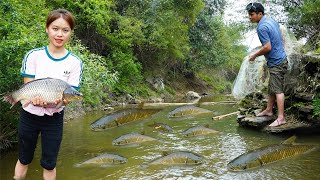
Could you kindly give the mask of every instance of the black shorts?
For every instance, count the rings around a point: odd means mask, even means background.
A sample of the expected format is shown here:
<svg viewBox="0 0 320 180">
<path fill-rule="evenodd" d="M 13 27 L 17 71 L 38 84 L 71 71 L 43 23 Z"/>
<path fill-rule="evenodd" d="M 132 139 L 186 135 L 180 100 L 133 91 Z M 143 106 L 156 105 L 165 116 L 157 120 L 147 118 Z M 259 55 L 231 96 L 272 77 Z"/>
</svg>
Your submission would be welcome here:
<svg viewBox="0 0 320 180">
<path fill-rule="evenodd" d="M 64 112 L 56 113 L 52 116 L 45 115 L 41 116 L 34 115 L 24 110 L 22 110 L 20 114 L 20 119 L 18 127 L 19 152 L 19 161 L 25 165 L 30 164 L 34 156 L 34 152 L 36 147 L 39 134 L 41 134 L 41 151 L 42 153 L 40 163 L 42 167 L 48 170 L 51 170 L 55 168 L 58 154 L 60 146 L 62 140 L 63 128 L 63 120 Z"/>
</svg>

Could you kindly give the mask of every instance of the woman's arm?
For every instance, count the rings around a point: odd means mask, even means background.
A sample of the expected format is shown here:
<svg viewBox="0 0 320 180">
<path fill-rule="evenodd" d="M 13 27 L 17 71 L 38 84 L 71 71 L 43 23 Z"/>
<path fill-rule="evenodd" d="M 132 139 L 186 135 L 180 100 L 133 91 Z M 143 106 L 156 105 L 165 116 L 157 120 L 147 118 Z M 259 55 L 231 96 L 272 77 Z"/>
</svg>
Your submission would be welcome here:
<svg viewBox="0 0 320 180">
<path fill-rule="evenodd" d="M 34 78 L 27 77 L 23 77 L 24 84 L 25 84 L 29 82 L 34 80 Z"/>
</svg>

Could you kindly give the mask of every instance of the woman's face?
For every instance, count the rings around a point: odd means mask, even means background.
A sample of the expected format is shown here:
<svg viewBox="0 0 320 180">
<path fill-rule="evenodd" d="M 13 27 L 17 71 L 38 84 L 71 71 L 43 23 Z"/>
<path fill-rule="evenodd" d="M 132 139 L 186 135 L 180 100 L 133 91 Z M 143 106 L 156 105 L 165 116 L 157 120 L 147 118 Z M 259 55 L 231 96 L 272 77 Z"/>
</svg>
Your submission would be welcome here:
<svg viewBox="0 0 320 180">
<path fill-rule="evenodd" d="M 49 41 L 50 39 L 50 44 L 58 48 L 63 47 L 66 42 L 68 42 L 69 39 L 72 31 L 68 22 L 61 17 L 53 21 L 46 29 L 47 34 L 48 32 Z"/>
</svg>

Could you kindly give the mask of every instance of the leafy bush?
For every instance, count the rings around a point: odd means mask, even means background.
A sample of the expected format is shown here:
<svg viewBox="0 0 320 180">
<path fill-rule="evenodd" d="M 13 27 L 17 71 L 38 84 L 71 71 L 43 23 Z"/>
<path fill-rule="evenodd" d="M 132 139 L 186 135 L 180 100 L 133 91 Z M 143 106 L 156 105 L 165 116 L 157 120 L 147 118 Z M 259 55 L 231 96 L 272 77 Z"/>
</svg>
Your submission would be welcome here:
<svg viewBox="0 0 320 180">
<path fill-rule="evenodd" d="M 83 102 L 85 106 L 98 106 L 107 102 L 102 102 L 108 100 L 108 93 L 111 92 L 112 88 L 118 80 L 118 76 L 117 72 L 110 72 L 111 67 L 108 68 L 108 63 L 107 65 L 108 60 L 104 57 L 91 53 L 83 46 L 79 40 L 73 40 L 71 44 L 67 45 L 68 50 L 79 56 L 79 58 L 83 61 L 84 67 L 83 78 L 82 80 L 81 91 L 84 97 Z"/>
<path fill-rule="evenodd" d="M 1 34 L 0 49 L 0 95 L 3 95 L 14 90 L 22 84 L 22 79 L 20 75 L 19 76 L 22 61 L 25 53 L 31 49 L 42 46 L 47 43 L 46 34 L 44 28 L 44 24 L 45 18 L 48 12 L 44 6 L 44 2 L 23 1 L 19 2 L 12 0 L 7 0 L 5 1 L 0 1 L 0 36 Z M 9 109 L 10 105 L 0 100 L 0 120 L 3 121 L 17 123 L 18 108 Z M 29 9 L 38 9 L 38 11 L 29 11 Z"/>
<path fill-rule="evenodd" d="M 241 65 L 242 59 L 245 55 L 245 47 L 238 42 L 242 39 L 240 34 L 244 27 L 234 24 L 231 26 L 225 26 L 220 16 L 213 17 L 203 12 L 199 17 L 194 27 L 190 29 L 189 35 L 192 47 L 188 57 L 188 64 L 190 68 L 196 71 L 200 70 L 206 67 L 216 68 L 222 65 L 229 67 L 233 69 L 233 71 L 237 71 Z"/>
</svg>

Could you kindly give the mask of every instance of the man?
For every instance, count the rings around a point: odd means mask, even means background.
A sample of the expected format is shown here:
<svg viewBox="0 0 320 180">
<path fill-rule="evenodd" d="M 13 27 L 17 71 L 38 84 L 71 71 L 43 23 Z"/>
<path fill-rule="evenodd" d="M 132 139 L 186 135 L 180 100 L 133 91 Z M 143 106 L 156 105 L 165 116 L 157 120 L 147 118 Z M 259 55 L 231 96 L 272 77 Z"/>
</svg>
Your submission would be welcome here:
<svg viewBox="0 0 320 180">
<path fill-rule="evenodd" d="M 253 23 L 258 23 L 257 30 L 258 35 L 259 39 L 262 44 L 262 48 L 261 48 L 251 55 L 249 57 L 249 61 L 254 61 L 256 57 L 264 55 L 267 61 L 267 65 L 269 69 L 270 75 L 269 83 L 268 88 L 268 101 L 266 109 L 256 115 L 258 116 L 273 116 L 273 107 L 276 101 L 278 111 L 278 115 L 276 120 L 268 126 L 274 127 L 279 126 L 286 123 L 284 116 L 284 102 L 285 98 L 284 93 L 284 76 L 287 70 L 287 64 L 286 53 L 285 53 L 279 24 L 271 18 L 264 16 L 264 7 L 259 3 L 251 3 L 246 6 L 246 10 L 248 11 L 250 21 Z"/>
</svg>

